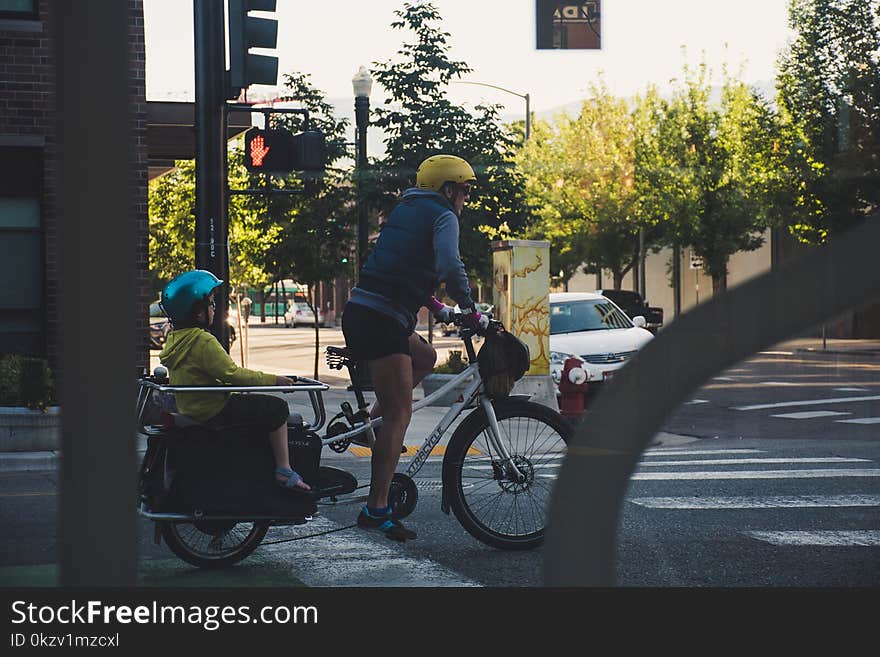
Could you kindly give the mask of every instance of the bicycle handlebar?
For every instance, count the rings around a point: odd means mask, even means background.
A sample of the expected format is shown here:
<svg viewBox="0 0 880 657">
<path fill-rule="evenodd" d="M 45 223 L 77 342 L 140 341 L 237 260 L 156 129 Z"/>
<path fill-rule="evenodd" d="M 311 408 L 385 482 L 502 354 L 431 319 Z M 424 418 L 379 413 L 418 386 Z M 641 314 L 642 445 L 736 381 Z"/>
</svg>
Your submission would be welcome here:
<svg viewBox="0 0 880 657">
<path fill-rule="evenodd" d="M 490 319 L 488 327 L 484 332 L 470 326 L 465 325 L 463 321 L 464 313 L 455 313 L 453 324 L 477 335 L 485 335 L 489 333 L 496 333 L 500 330 L 505 330 L 502 322 L 499 320 Z M 467 337 L 469 336 L 462 335 L 462 337 Z"/>
</svg>

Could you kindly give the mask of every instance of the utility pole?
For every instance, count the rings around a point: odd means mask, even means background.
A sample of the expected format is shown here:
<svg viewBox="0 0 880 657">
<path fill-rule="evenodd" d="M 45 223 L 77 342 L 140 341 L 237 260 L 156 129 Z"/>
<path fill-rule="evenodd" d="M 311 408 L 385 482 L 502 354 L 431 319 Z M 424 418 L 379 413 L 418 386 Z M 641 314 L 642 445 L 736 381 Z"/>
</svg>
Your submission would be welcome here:
<svg viewBox="0 0 880 657">
<path fill-rule="evenodd" d="M 196 223 L 195 266 L 212 272 L 226 283 L 215 292 L 215 317 L 211 331 L 225 349 L 229 350 L 229 335 L 227 323 L 229 270 L 228 253 L 228 215 L 225 98 L 226 90 L 224 3 L 220 0 L 194 0 L 195 92 L 196 165 L 195 170 Z"/>
</svg>

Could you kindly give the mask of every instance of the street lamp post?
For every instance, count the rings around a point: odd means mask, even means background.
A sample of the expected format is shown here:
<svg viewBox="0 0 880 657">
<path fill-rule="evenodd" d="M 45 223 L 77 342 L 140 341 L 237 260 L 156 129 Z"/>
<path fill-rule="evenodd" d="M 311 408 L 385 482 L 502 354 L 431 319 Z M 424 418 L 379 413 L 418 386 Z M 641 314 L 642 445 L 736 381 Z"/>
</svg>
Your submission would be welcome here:
<svg viewBox="0 0 880 657">
<path fill-rule="evenodd" d="M 493 88 L 506 92 L 524 99 L 525 101 L 525 133 L 524 138 L 526 142 L 529 138 L 530 134 L 530 124 L 531 120 L 530 115 L 530 97 L 529 93 L 521 94 L 499 86 L 480 82 L 460 81 L 454 81 L 458 84 L 468 84 Z"/>
<path fill-rule="evenodd" d="M 356 144 L 356 163 L 358 198 L 358 223 L 357 234 L 358 238 L 357 263 L 357 270 L 359 273 L 367 257 L 368 234 L 367 208 L 363 198 L 363 178 L 367 164 L 367 128 L 369 121 L 369 96 L 372 84 L 372 79 L 365 67 L 361 66 L 358 72 L 352 79 L 352 83 L 355 100 L 355 117 L 357 133 Z"/>
</svg>

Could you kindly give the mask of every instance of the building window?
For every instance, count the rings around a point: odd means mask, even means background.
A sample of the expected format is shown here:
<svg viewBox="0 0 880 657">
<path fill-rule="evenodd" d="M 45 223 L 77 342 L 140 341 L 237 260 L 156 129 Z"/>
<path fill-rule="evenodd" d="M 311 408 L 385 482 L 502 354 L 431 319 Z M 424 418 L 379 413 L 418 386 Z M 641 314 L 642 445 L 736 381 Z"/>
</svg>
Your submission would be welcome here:
<svg viewBox="0 0 880 657">
<path fill-rule="evenodd" d="M 0 18 L 33 20 L 38 18 L 37 5 L 37 0 L 0 0 Z"/>
<path fill-rule="evenodd" d="M 0 149 L 0 169 L 6 172 L 0 180 L 0 278 L 4 283 L 0 288 L 0 354 L 11 353 L 45 356 L 46 349 L 45 328 L 44 278 L 45 262 L 41 213 L 42 161 L 42 150 L 37 148 L 8 147 Z"/>
</svg>

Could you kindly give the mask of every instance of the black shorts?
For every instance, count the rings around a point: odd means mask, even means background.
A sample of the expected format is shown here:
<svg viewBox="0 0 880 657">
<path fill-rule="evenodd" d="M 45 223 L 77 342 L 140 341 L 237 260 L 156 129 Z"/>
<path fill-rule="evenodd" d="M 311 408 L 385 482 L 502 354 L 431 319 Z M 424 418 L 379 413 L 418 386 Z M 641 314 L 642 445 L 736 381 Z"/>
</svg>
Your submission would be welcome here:
<svg viewBox="0 0 880 657">
<path fill-rule="evenodd" d="M 232 393 L 226 404 L 220 412 L 205 423 L 209 428 L 220 429 L 251 429 L 255 432 L 268 434 L 286 423 L 290 412 L 286 399 L 266 394 L 248 393 Z"/>
<path fill-rule="evenodd" d="M 369 361 L 395 354 L 411 355 L 409 344 L 409 332 L 402 324 L 390 316 L 360 304 L 347 303 L 343 311 L 342 320 L 342 329 L 347 346 L 351 351 L 355 359 Z"/>
</svg>

